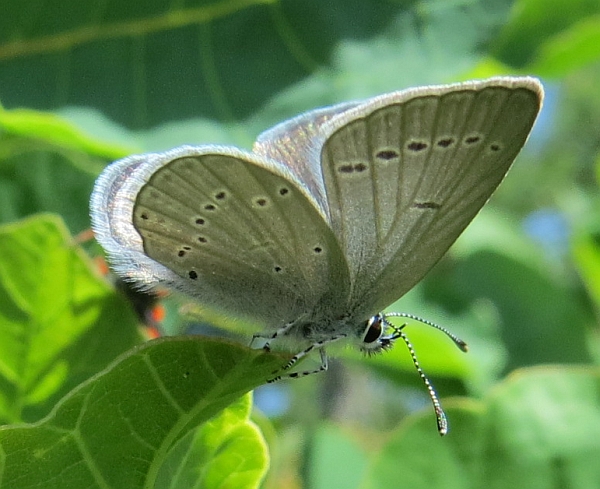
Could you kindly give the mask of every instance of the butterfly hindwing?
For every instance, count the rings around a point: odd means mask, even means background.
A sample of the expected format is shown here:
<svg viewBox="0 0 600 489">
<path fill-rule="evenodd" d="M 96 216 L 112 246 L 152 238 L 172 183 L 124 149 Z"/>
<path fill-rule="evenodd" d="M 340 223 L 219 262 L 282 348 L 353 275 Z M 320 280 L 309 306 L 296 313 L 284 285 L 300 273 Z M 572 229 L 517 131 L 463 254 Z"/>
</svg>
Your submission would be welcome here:
<svg viewBox="0 0 600 489">
<path fill-rule="evenodd" d="M 134 188 L 129 188 L 126 194 L 136 196 L 132 201 L 122 195 L 113 202 L 114 209 L 130 206 L 134 231 L 141 239 L 142 259 L 146 260 L 144 275 L 134 277 L 149 285 L 160 284 L 176 288 L 198 299 L 203 305 L 212 307 L 234 317 L 250 319 L 267 327 L 276 327 L 316 308 L 330 294 L 329 302 L 346 303 L 349 291 L 347 267 L 331 229 L 309 195 L 283 165 L 233 148 L 210 146 L 188 146 L 136 162 L 138 174 Z M 130 252 L 120 243 L 121 254 Z M 111 186 L 118 186 L 119 181 L 116 175 Z"/>
</svg>

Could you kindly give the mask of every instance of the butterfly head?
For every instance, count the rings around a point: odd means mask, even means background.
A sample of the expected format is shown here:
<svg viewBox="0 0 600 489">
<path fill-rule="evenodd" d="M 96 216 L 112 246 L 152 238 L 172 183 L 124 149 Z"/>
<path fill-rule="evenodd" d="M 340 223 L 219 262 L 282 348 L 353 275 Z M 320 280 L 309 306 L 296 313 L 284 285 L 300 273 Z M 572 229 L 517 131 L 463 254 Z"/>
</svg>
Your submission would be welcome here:
<svg viewBox="0 0 600 489">
<path fill-rule="evenodd" d="M 390 317 L 399 317 L 411 319 L 432 327 L 441 331 L 447 335 L 462 351 L 467 351 L 467 347 L 466 343 L 446 329 L 432 322 L 407 313 L 397 313 L 392 312 L 386 314 L 380 313 L 373 316 L 368 320 L 362 334 L 360 349 L 369 355 L 391 348 L 395 340 L 399 338 L 403 340 L 407 347 L 415 367 L 418 373 L 425 385 L 434 407 L 439 432 L 443 437 L 448 431 L 448 425 L 446 417 L 434 388 L 420 366 L 413 347 L 403 330 L 406 325 L 406 322 L 400 326 L 393 325 L 387 318 Z"/>
</svg>

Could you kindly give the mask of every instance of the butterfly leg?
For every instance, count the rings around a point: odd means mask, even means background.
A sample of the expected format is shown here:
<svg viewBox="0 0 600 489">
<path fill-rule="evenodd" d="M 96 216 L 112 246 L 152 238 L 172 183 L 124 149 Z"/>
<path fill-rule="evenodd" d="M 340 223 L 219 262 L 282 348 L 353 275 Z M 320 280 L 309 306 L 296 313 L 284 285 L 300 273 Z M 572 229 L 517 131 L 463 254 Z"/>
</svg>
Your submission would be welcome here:
<svg viewBox="0 0 600 489">
<path fill-rule="evenodd" d="M 283 366 L 280 370 L 273 372 L 274 374 L 288 370 L 294 366 L 299 360 L 307 355 L 316 348 L 319 350 L 321 361 L 321 365 L 317 369 L 306 371 L 294 372 L 287 374 L 280 374 L 271 379 L 267 380 L 268 383 L 272 383 L 280 380 L 283 378 L 297 378 L 321 372 L 326 371 L 328 367 L 328 361 L 324 346 L 347 336 L 344 334 L 340 334 L 329 339 L 316 342 L 311 345 L 302 351 L 293 356 L 288 363 Z"/>
<path fill-rule="evenodd" d="M 253 334 L 250 344 L 251 348 L 255 340 L 259 338 L 267 340 L 265 344 L 261 347 L 266 351 L 270 351 L 270 342 L 280 336 L 284 335 L 291 329 L 295 322 L 291 322 L 286 324 L 272 333 L 257 333 Z"/>
</svg>

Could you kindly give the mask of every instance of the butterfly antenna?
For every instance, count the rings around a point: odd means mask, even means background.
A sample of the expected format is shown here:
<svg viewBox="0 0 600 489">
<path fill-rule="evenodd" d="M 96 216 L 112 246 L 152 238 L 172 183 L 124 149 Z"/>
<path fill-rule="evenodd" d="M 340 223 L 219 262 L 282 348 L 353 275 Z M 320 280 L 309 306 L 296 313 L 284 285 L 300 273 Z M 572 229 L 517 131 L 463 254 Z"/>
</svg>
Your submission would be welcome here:
<svg viewBox="0 0 600 489">
<path fill-rule="evenodd" d="M 384 316 L 385 318 L 390 317 L 401 317 L 411 319 L 434 328 L 442 332 L 448 336 L 462 352 L 468 352 L 468 345 L 462 340 L 455 335 L 447 329 L 437 324 L 430 321 L 408 313 L 402 313 L 393 312 L 389 313 L 385 313 Z M 392 329 L 397 329 L 392 325 Z"/>
<path fill-rule="evenodd" d="M 402 327 L 398 328 L 385 321 L 391 328 L 395 330 L 395 333 L 391 339 L 401 338 L 405 343 L 408 349 L 414 365 L 421 379 L 427 388 L 428 394 L 432 402 L 436 418 L 437 426 L 439 434 L 442 436 L 446 435 L 448 431 L 447 417 L 442 407 L 436 392 L 432 385 L 420 366 L 413 347 L 407 336 L 401 329 L 404 325 Z"/>
</svg>

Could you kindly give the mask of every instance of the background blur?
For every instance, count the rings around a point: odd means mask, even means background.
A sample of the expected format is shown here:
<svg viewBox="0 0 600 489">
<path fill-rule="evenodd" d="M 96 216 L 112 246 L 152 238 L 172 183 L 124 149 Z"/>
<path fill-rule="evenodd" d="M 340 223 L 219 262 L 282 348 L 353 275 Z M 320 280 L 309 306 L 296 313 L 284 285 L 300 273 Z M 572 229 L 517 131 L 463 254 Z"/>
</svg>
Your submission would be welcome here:
<svg viewBox="0 0 600 489">
<path fill-rule="evenodd" d="M 382 358 L 368 359 L 343 351 L 326 374 L 262 387 L 255 392 L 255 418 L 270 445 L 272 463 L 264 488 L 391 487 L 478 487 L 599 487 L 600 472 L 583 467 L 600 455 L 599 308 L 600 302 L 600 3 L 596 0 L 334 0 L 136 2 L 129 0 L 96 4 L 74 0 L 4 0 L 0 20 L 0 222 L 8 224 L 44 211 L 60 215 L 73 236 L 89 230 L 88 203 L 94 180 L 106 163 L 132 153 L 169 149 L 180 144 L 228 143 L 249 149 L 258 133 L 305 110 L 423 84 L 438 84 L 499 75 L 539 76 L 546 90 L 545 105 L 529 141 L 502 186 L 448 254 L 418 286 L 388 310 L 410 312 L 443 325 L 468 342 L 471 351 L 464 356 L 443 335 L 412 322 L 406 329 L 421 363 L 449 410 L 452 442 L 441 449 L 426 392 L 402 344 Z M 29 348 L 31 337 L 5 300 L 0 300 L 0 412 L 3 422 L 34 421 L 47 414 L 58 398 L 138 340 L 116 324 L 86 323 L 90 344 L 101 334 L 105 357 L 78 369 L 57 390 L 37 389 L 36 399 L 20 400 L 22 411 L 9 408 L 23 385 L 32 385 L 34 375 L 21 364 L 38 354 Z M 181 313 L 182 299 L 168 299 L 161 334 L 206 331 L 205 324 L 193 324 Z M 43 278 L 40 269 L 21 268 L 3 249 L 0 237 L 0 279 L 7 280 L 9 270 L 20 272 L 22 291 Z M 66 328 L 47 325 L 46 345 L 59 341 L 52 361 L 75 358 Z M 522 432 L 532 421 L 516 421 L 506 413 L 522 413 L 532 407 L 535 420 L 547 418 L 529 439 Z M 80 238 L 89 256 L 101 257 L 100 247 Z M 486 447 L 466 470 L 465 452 Z M 492 442 L 478 430 L 498 421 Z M 33 362 L 40 371 L 49 368 L 48 359 Z M 502 477 L 502 470 L 516 474 L 512 484 Z M 535 450 L 534 466 L 523 462 Z M 401 421 L 415 411 L 417 421 Z"/>
</svg>

